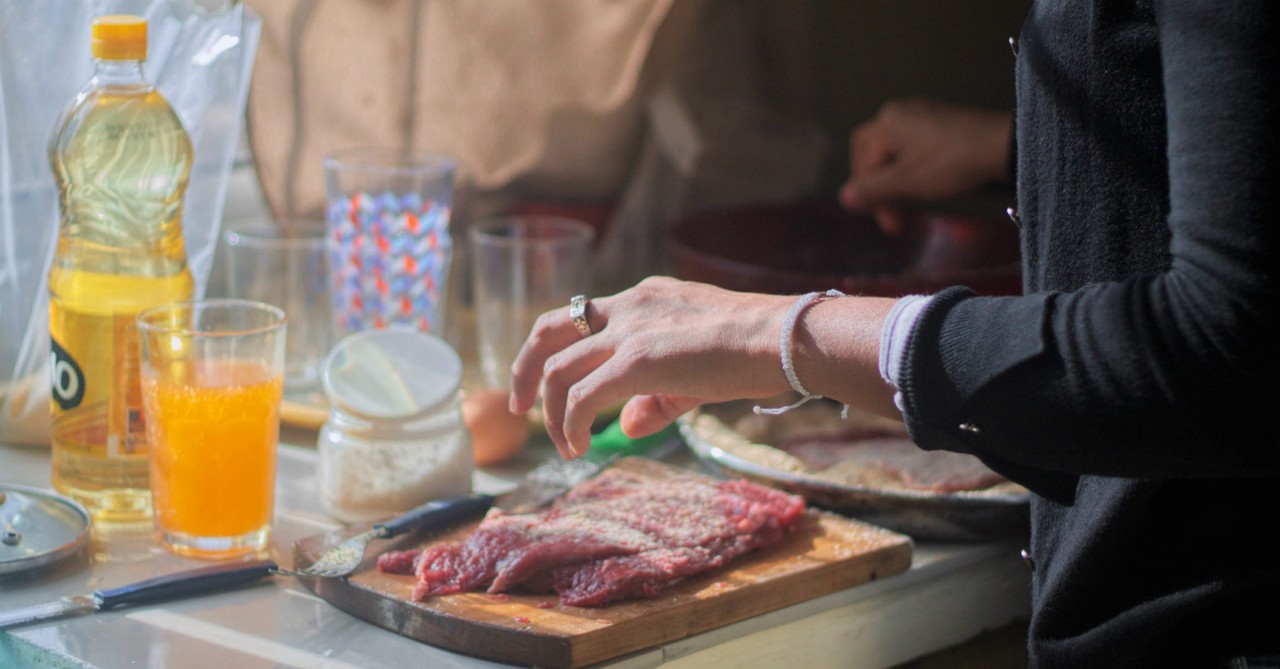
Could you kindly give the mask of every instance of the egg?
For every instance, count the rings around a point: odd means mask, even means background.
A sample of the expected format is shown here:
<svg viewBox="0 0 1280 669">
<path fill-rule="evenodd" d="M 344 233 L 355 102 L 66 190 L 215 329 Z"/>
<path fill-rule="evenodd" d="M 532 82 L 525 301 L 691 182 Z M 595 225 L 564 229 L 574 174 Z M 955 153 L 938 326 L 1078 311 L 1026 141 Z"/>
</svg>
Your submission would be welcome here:
<svg viewBox="0 0 1280 669">
<path fill-rule="evenodd" d="M 474 463 L 478 466 L 494 465 L 511 458 L 523 448 L 529 437 L 530 427 L 526 417 L 510 413 L 508 409 L 508 391 L 503 389 L 474 389 L 466 392 L 462 401 L 462 410 L 464 421 L 471 435 Z"/>
</svg>

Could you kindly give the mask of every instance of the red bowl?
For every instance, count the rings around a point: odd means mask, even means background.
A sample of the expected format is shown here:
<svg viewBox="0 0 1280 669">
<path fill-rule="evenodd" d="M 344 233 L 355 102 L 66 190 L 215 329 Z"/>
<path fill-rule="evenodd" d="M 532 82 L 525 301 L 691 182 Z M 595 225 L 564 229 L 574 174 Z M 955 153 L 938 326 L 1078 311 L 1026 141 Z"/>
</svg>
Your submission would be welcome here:
<svg viewBox="0 0 1280 669">
<path fill-rule="evenodd" d="M 702 212 L 680 220 L 671 231 L 670 248 L 677 277 L 714 284 L 733 290 L 790 294 L 835 288 L 849 294 L 890 297 L 935 292 L 952 285 L 964 285 L 984 295 L 1018 294 L 1022 291 L 1018 230 L 1006 220 L 989 220 L 942 212 L 907 211 L 903 234 L 885 235 L 869 215 L 848 212 L 833 206 L 778 206 Z"/>
</svg>

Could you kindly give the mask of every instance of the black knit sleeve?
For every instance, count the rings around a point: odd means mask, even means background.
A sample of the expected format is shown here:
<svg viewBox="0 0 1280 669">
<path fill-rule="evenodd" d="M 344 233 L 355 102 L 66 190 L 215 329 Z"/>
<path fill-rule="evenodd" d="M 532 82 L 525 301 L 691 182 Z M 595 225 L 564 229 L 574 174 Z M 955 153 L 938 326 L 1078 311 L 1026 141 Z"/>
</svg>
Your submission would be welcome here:
<svg viewBox="0 0 1280 669">
<path fill-rule="evenodd" d="M 1169 0 L 1154 5 L 1167 122 L 1169 263 L 1165 269 L 1102 279 L 1076 289 L 1005 298 L 981 298 L 961 289 L 942 293 L 918 322 L 907 350 L 902 388 L 909 427 L 920 446 L 968 452 L 1013 466 L 1082 474 L 1153 477 L 1274 476 L 1280 471 L 1276 405 L 1280 350 L 1275 315 L 1275 229 L 1280 226 L 1276 163 L 1277 104 L 1275 90 L 1276 9 L 1263 1 L 1218 3 Z M 1071 253 L 1063 243 L 1052 252 Z"/>
</svg>

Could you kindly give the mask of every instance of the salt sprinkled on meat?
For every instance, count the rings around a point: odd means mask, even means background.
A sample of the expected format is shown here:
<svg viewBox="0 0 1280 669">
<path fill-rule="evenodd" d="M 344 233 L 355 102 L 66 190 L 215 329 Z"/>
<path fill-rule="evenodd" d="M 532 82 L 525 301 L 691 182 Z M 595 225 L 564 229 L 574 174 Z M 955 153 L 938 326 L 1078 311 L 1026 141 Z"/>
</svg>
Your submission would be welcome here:
<svg viewBox="0 0 1280 669">
<path fill-rule="evenodd" d="M 804 510 L 803 499 L 745 481 L 712 483 L 692 476 L 655 480 L 614 468 L 577 486 L 548 509 L 526 514 L 507 514 L 494 509 L 464 543 L 428 548 L 412 556 L 392 552 L 379 557 L 380 570 L 404 574 L 406 564 L 413 564 L 418 580 L 413 595 L 415 599 L 485 588 L 494 593 L 516 589 L 532 592 L 558 592 L 562 605 L 597 606 L 628 597 L 653 597 L 679 579 L 721 567 L 746 552 L 779 543 Z"/>
</svg>

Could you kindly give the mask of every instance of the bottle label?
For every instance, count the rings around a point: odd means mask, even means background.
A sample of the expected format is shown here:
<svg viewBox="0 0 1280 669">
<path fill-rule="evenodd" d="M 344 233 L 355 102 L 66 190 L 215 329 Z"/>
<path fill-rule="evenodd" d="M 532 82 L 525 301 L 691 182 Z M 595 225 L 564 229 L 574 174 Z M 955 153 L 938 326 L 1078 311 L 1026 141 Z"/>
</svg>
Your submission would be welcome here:
<svg viewBox="0 0 1280 669">
<path fill-rule="evenodd" d="M 76 361 L 55 339 L 51 338 L 50 369 L 53 399 L 63 411 L 74 409 L 80 405 L 85 395 L 85 379 L 82 369 Z"/>
</svg>

